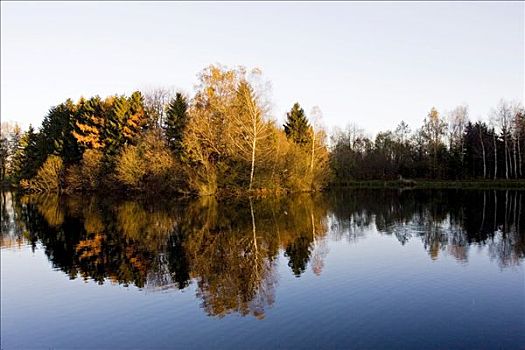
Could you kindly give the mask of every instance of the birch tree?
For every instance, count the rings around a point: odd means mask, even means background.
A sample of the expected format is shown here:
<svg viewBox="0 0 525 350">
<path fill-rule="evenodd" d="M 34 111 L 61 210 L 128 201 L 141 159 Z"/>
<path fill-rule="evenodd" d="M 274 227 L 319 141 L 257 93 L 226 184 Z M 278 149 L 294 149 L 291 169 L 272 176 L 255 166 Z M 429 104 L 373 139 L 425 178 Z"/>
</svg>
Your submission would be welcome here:
<svg viewBox="0 0 525 350">
<path fill-rule="evenodd" d="M 316 149 L 318 146 L 316 142 L 318 140 L 316 137 L 317 130 L 315 130 L 320 128 L 323 117 L 322 111 L 318 106 L 314 106 L 311 111 L 310 116 L 311 122 L 310 120 L 311 130 L 312 139 L 311 146 L 311 158 L 310 171 L 313 172 L 314 168 L 314 162 Z"/>
<path fill-rule="evenodd" d="M 459 154 L 459 161 L 462 166 L 464 162 L 464 147 L 463 136 L 465 129 L 467 123 L 469 118 L 469 110 L 468 105 L 460 105 L 448 113 L 449 127 L 449 144 L 450 152 L 453 153 Z"/>
<path fill-rule="evenodd" d="M 256 160 L 259 150 L 261 141 L 268 137 L 269 133 L 269 125 L 264 118 L 265 114 L 264 106 L 261 105 L 260 100 L 257 94 L 246 80 L 242 80 L 239 84 L 237 90 L 237 106 L 236 113 L 232 115 L 235 132 L 231 134 L 232 142 L 242 158 L 249 160 L 250 164 L 250 171 L 249 190 L 251 191 L 253 187 Z"/>
<path fill-rule="evenodd" d="M 469 118 L 469 110 L 468 105 L 460 105 L 448 113 L 449 125 L 450 140 L 451 146 L 458 145 L 462 146 L 462 137 L 467 123 Z"/>
<path fill-rule="evenodd" d="M 174 93 L 173 89 L 160 87 L 146 89 L 143 93 L 144 99 L 145 111 L 147 115 L 149 120 L 150 126 L 154 128 L 158 127 L 159 128 L 163 126 L 165 122 L 166 108 L 169 103 L 173 98 Z"/>
<path fill-rule="evenodd" d="M 510 103 L 502 99 L 496 108 L 493 112 L 493 118 L 497 124 L 501 132 L 503 138 L 504 146 L 505 179 L 509 179 L 509 169 L 512 165 L 508 145 L 508 139 L 510 131 L 512 118 L 512 111 Z"/>
</svg>

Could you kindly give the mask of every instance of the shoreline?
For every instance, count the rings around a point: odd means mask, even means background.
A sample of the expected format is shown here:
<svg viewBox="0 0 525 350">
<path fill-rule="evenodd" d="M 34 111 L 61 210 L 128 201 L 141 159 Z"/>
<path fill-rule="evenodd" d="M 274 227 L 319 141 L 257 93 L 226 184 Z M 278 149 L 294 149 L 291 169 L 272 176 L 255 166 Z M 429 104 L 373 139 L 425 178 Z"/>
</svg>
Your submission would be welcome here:
<svg viewBox="0 0 525 350">
<path fill-rule="evenodd" d="M 406 179 L 404 180 L 360 180 L 350 181 L 343 183 L 332 183 L 328 185 L 323 189 L 314 191 L 290 191 L 261 189 L 250 191 L 240 189 L 233 191 L 218 191 L 217 193 L 208 195 L 201 195 L 179 192 L 165 193 L 160 197 L 181 199 L 214 197 L 218 199 L 222 199 L 248 197 L 260 198 L 287 195 L 292 195 L 311 194 L 334 191 L 340 189 L 401 189 L 405 190 L 418 189 L 467 189 L 478 190 L 503 189 L 525 190 L 525 180 L 452 180 L 436 180 Z M 0 190 L 3 192 L 10 192 L 14 191 L 27 195 L 42 195 L 55 194 L 69 196 L 99 195 L 105 191 L 84 191 L 37 192 L 25 191 L 17 187 L 9 186 L 1 186 Z M 127 198 L 150 197 L 159 197 L 159 193 L 155 191 L 131 191 L 113 190 L 111 197 Z"/>
<path fill-rule="evenodd" d="M 416 179 L 412 179 L 408 180 L 363 180 L 349 181 L 344 183 L 330 184 L 327 189 L 344 188 L 391 188 L 414 189 L 498 189 L 521 189 L 525 190 L 525 180 L 521 179 L 517 180 L 505 180 L 501 179 L 495 180 L 438 180 Z"/>
</svg>

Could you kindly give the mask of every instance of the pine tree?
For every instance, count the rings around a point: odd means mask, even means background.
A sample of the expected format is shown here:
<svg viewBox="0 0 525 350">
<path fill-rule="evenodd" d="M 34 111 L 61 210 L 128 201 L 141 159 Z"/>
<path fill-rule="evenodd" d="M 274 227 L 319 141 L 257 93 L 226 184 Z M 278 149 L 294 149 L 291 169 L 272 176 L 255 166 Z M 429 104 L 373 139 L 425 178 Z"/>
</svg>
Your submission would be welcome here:
<svg viewBox="0 0 525 350">
<path fill-rule="evenodd" d="M 41 135 L 35 131 L 31 124 L 28 130 L 23 137 L 21 141 L 23 148 L 20 153 L 15 156 L 20 159 L 15 162 L 21 165 L 17 178 L 18 180 L 23 179 L 30 179 L 35 176 L 38 170 L 43 163 L 46 155 L 44 154 L 42 144 L 43 144 Z"/>
<path fill-rule="evenodd" d="M 47 155 L 53 154 L 61 156 L 67 164 L 79 160 L 81 156 L 77 141 L 73 134 L 75 123 L 74 125 L 75 115 L 75 105 L 69 98 L 66 102 L 52 108 L 50 110 L 44 119 L 41 132 L 43 140 L 44 152 Z"/>
<path fill-rule="evenodd" d="M 96 96 L 86 101 L 85 99 L 81 98 L 77 105 L 75 126 L 72 134 L 82 149 L 100 149 L 104 147 L 103 138 L 104 130 L 106 121 L 104 117 L 101 98 Z"/>
<path fill-rule="evenodd" d="M 126 144 L 134 144 L 138 136 L 141 132 L 147 125 L 147 117 L 144 110 L 144 99 L 142 95 L 139 91 L 135 91 L 128 100 L 128 112 L 125 118 L 125 122 L 122 131 Z"/>
<path fill-rule="evenodd" d="M 3 184 L 6 178 L 7 170 L 7 166 L 9 154 L 9 140 L 7 136 L 3 132 L 0 137 L 0 164 L 1 168 L 0 175 L 0 185 L 4 185 Z"/>
<path fill-rule="evenodd" d="M 283 125 L 287 138 L 291 140 L 295 143 L 302 146 L 308 144 L 310 141 L 311 135 L 310 130 L 310 126 L 303 109 L 300 107 L 299 103 L 295 103 L 292 108 L 287 114 L 287 122 Z"/>
<path fill-rule="evenodd" d="M 188 103 L 186 97 L 180 93 L 176 93 L 175 98 L 171 100 L 167 108 L 166 115 L 165 131 L 168 144 L 171 150 L 177 154 L 181 154 L 183 147 L 183 138 L 185 129 L 188 122 Z"/>
<path fill-rule="evenodd" d="M 21 130 L 19 131 L 20 135 L 16 137 L 19 139 L 12 143 L 11 149 L 12 155 L 10 167 L 9 171 L 9 175 L 10 179 L 13 184 L 17 184 L 19 182 L 20 178 L 21 171 L 23 167 L 25 149 L 28 143 L 28 132 L 21 133 Z M 32 126 L 29 127 L 32 129 Z"/>
<path fill-rule="evenodd" d="M 114 155 L 118 153 L 120 149 L 124 144 L 126 140 L 123 131 L 129 113 L 130 105 L 128 99 L 124 96 L 115 96 L 106 100 L 106 104 L 108 105 L 109 110 L 106 117 L 106 123 L 104 131 L 104 140 L 106 153 L 110 155 Z"/>
</svg>

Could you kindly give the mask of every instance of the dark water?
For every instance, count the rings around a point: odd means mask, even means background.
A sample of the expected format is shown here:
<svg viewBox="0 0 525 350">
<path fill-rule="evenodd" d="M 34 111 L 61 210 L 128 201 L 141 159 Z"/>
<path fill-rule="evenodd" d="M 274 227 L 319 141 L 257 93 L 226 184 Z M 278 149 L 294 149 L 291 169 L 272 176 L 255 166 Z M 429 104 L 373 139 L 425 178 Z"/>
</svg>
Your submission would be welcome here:
<svg viewBox="0 0 525 350">
<path fill-rule="evenodd" d="M 25 348 L 371 348 L 506 348 L 513 349 L 525 347 L 525 191 L 448 191 L 342 190 L 330 193 L 265 199 L 170 201 L 151 200 L 137 201 L 96 198 L 21 197 L 5 192 L 2 198 L 1 275 L 1 345 L 2 349 Z"/>
</svg>

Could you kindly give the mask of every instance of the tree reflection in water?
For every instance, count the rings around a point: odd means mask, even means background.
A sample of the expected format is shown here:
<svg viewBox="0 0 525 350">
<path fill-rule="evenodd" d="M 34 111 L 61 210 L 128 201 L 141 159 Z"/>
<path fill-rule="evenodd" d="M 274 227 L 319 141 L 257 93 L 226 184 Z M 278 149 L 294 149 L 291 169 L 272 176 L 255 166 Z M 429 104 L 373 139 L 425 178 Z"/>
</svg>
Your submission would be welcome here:
<svg viewBox="0 0 525 350">
<path fill-rule="evenodd" d="M 525 233 L 523 229 L 524 219 L 522 213 L 524 191 L 508 190 L 501 191 L 487 190 L 410 190 L 406 191 L 388 190 L 356 190 L 339 192 L 328 197 L 331 199 L 330 207 L 334 212 L 334 223 L 331 228 L 338 239 L 347 236 L 350 241 L 364 235 L 372 226 L 381 233 L 395 236 L 401 244 L 406 244 L 410 239 L 418 237 L 422 240 L 424 247 L 432 259 L 438 259 L 440 252 L 447 252 L 460 261 L 468 261 L 468 250 L 471 245 L 488 246 L 491 258 L 496 259 L 501 267 L 519 264 L 525 255 Z"/>
<path fill-rule="evenodd" d="M 278 277 L 276 272 L 277 260 L 282 251 L 293 274 L 299 277 L 310 267 L 315 275 L 321 274 L 328 251 L 327 239 L 356 241 L 375 229 L 381 234 L 394 235 L 402 245 L 418 237 L 431 258 L 437 260 L 442 253 L 453 255 L 458 261 L 467 261 L 471 245 L 488 246 L 489 256 L 503 267 L 519 264 L 525 255 L 525 242 L 523 228 L 523 191 L 505 191 L 414 190 L 410 191 L 384 190 L 347 190 L 330 193 L 259 199 L 254 198 L 218 200 L 212 197 L 164 202 L 117 200 L 95 197 L 19 196 L 2 193 L 2 246 L 15 246 L 25 239 L 34 247 L 40 242 L 53 266 L 62 270 L 72 278 L 91 279 L 101 284 L 107 281 L 153 290 L 184 289 L 194 282 L 203 308 L 208 314 L 221 317 L 230 313 L 235 313 L 263 318 L 266 309 L 273 304 Z"/>
</svg>

